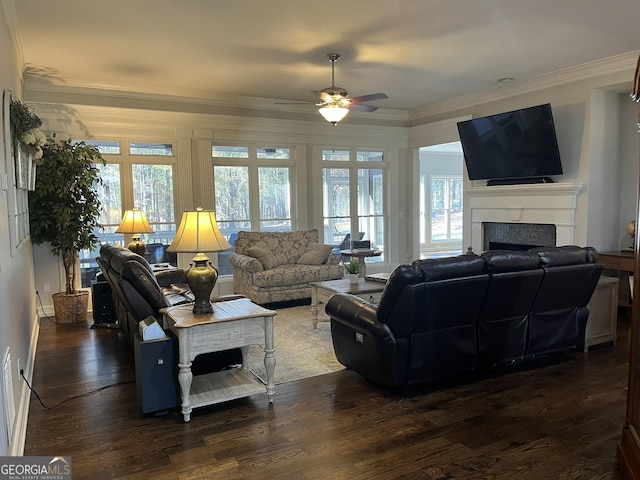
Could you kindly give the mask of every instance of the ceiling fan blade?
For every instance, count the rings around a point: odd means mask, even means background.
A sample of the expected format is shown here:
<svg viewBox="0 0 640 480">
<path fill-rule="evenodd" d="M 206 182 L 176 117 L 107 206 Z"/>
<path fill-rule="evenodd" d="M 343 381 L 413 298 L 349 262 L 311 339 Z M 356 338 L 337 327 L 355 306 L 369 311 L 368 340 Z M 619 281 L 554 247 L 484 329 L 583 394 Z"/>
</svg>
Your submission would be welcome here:
<svg viewBox="0 0 640 480">
<path fill-rule="evenodd" d="M 349 109 L 362 111 L 367 112 L 372 112 L 378 109 L 378 107 L 368 105 L 352 103 Z"/>
<path fill-rule="evenodd" d="M 365 96 L 352 97 L 351 100 L 355 103 L 361 103 L 370 101 L 387 99 L 388 97 L 386 94 L 382 93 L 374 93 L 376 94 L 363 95 Z"/>
<path fill-rule="evenodd" d="M 315 103 L 313 102 L 295 102 L 291 101 L 293 102 L 275 102 L 275 104 L 292 105 L 312 105 Z"/>
</svg>

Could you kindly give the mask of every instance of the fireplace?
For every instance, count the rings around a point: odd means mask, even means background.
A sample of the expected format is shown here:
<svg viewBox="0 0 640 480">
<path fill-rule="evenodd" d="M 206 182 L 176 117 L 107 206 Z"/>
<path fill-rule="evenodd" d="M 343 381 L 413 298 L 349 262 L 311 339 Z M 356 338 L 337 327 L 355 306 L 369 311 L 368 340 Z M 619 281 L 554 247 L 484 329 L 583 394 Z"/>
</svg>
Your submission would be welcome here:
<svg viewBox="0 0 640 480">
<path fill-rule="evenodd" d="M 483 222 L 482 228 L 483 232 L 483 250 L 491 249 L 526 250 L 539 246 L 556 246 L 556 226 L 552 224 L 509 223 L 495 222 Z"/>
<path fill-rule="evenodd" d="M 470 245 L 475 253 L 479 253 L 490 248 L 489 241 L 540 246 L 568 245 L 575 244 L 575 222 L 578 197 L 583 188 L 583 183 L 551 183 L 545 184 L 490 186 L 465 188 L 465 217 L 470 219 Z M 496 237 L 489 239 L 487 235 Z"/>
</svg>

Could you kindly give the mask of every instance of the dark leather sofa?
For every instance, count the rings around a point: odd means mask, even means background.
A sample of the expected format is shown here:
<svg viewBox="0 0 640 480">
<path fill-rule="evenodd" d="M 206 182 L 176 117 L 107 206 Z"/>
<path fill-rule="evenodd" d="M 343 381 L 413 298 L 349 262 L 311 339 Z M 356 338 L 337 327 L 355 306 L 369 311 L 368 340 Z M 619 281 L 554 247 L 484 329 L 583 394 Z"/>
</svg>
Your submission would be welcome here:
<svg viewBox="0 0 640 480">
<path fill-rule="evenodd" d="M 588 303 L 604 267 L 597 263 L 597 251 L 590 247 L 567 246 L 563 247 L 541 247 L 526 251 L 487 251 L 481 255 L 467 254 L 456 257 L 422 260 L 397 267 L 392 273 L 377 306 L 349 294 L 336 294 L 327 302 L 326 311 L 331 318 L 331 330 L 335 353 L 340 363 L 378 384 L 395 387 L 436 379 L 461 372 L 490 367 L 582 346 L 588 315 Z"/>
<path fill-rule="evenodd" d="M 154 273 L 150 264 L 142 257 L 123 247 L 105 244 L 101 246 L 97 260 L 104 278 L 110 285 L 118 322 L 125 333 L 129 342 L 133 345 L 133 339 L 138 330 L 139 322 L 151 316 L 162 323 L 160 309 L 171 306 L 193 302 L 194 297 L 186 283 L 186 272 L 181 269 L 162 270 Z M 220 370 L 228 366 L 242 363 L 242 356 L 240 348 L 226 351 L 216 352 L 200 355 L 195 359 L 191 368 L 194 376 Z"/>
<path fill-rule="evenodd" d="M 160 271 L 154 274 L 152 268 L 145 258 L 123 247 L 106 244 L 101 246 L 97 262 L 100 267 L 102 275 L 113 291 L 113 299 L 118 322 L 131 342 L 138 329 L 139 322 L 151 316 L 161 320 L 160 308 L 187 303 L 193 300 L 193 296 L 186 283 L 186 272 L 181 269 L 175 269 Z"/>
</svg>

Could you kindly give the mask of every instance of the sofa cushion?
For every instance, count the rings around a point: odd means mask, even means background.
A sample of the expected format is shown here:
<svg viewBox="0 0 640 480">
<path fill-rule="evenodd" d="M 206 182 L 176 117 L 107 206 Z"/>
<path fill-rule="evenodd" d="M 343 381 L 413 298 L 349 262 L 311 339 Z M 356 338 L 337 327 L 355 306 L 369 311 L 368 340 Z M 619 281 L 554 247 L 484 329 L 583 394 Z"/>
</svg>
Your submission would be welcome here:
<svg viewBox="0 0 640 480">
<path fill-rule="evenodd" d="M 525 251 L 497 250 L 490 250 L 485 252 L 481 256 L 486 262 L 487 271 L 492 274 L 497 274 L 502 273 L 538 269 L 540 262 L 540 258 L 535 252 Z"/>
<path fill-rule="evenodd" d="M 316 281 L 322 281 L 336 278 L 336 271 L 342 273 L 342 266 L 330 266 L 289 264 L 275 267 L 273 269 L 267 270 L 253 274 L 253 286 L 260 288 L 268 288 L 285 286 L 302 285 L 308 288 L 308 283 Z"/>
<path fill-rule="evenodd" d="M 264 242 L 257 242 L 256 244 L 247 249 L 247 255 L 258 259 L 263 266 L 266 271 L 272 268 L 277 265 L 277 261 L 275 256 L 273 253 Z"/>
<path fill-rule="evenodd" d="M 564 246 L 560 247 L 539 247 L 529 250 L 540 256 L 541 262 L 541 266 L 546 267 L 555 267 L 567 265 L 576 265 L 586 263 L 588 263 L 592 255 L 591 251 L 588 259 L 587 250 L 578 246 Z"/>
<path fill-rule="evenodd" d="M 285 232 L 252 232 L 242 231 L 238 232 L 238 237 L 234 245 L 235 253 L 247 254 L 247 250 L 259 242 L 265 243 L 276 259 L 276 265 L 295 264 L 305 251 L 310 244 L 318 243 L 319 239 L 318 229 L 310 229 L 312 230 Z"/>
<path fill-rule="evenodd" d="M 328 245 L 317 243 L 313 244 L 310 244 L 300 258 L 295 262 L 298 264 L 315 265 L 319 265 L 323 263 L 331 252 L 333 248 L 333 245 Z"/>
<path fill-rule="evenodd" d="M 481 257 L 474 254 L 466 254 L 454 257 L 450 257 L 416 260 L 412 264 L 422 273 L 424 282 L 478 275 L 484 273 L 485 265 L 485 260 Z"/>
</svg>

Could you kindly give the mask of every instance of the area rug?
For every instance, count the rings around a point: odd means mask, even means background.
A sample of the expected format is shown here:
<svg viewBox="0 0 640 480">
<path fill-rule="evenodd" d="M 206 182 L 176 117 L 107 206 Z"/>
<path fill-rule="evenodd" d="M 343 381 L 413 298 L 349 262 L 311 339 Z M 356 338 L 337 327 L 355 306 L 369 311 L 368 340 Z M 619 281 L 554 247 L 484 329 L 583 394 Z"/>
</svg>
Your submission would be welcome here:
<svg viewBox="0 0 640 480">
<path fill-rule="evenodd" d="M 319 322 L 316 330 L 313 326 L 311 308 L 308 304 L 294 307 L 277 309 L 277 314 L 274 319 L 275 354 L 276 358 L 275 383 L 278 384 L 334 372 L 345 368 L 337 360 L 334 353 L 328 319 L 321 306 L 318 316 Z M 249 366 L 252 372 L 264 381 L 266 379 L 264 363 L 264 350 L 257 346 L 251 346 L 249 353 Z"/>
</svg>

